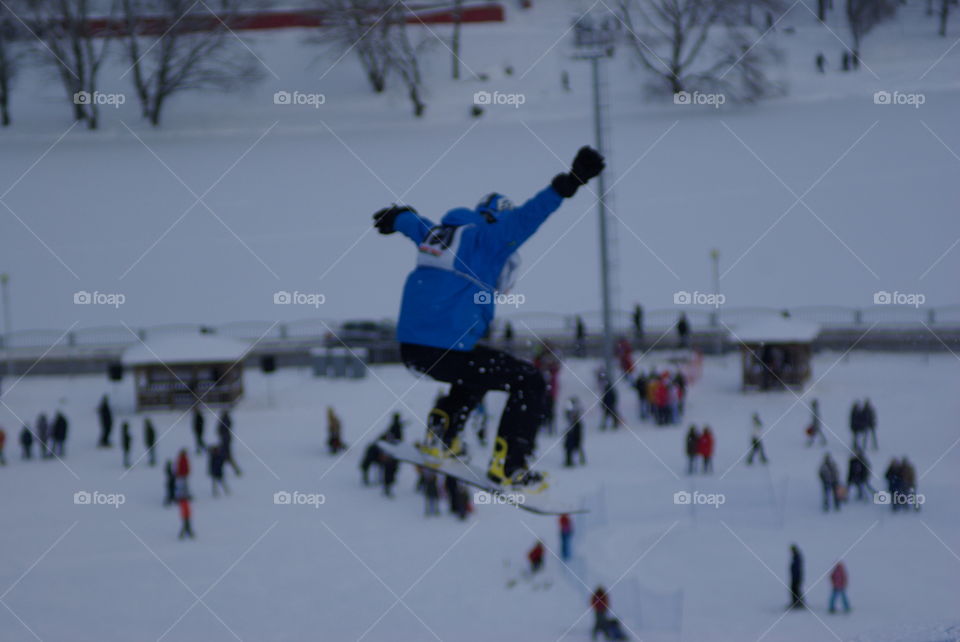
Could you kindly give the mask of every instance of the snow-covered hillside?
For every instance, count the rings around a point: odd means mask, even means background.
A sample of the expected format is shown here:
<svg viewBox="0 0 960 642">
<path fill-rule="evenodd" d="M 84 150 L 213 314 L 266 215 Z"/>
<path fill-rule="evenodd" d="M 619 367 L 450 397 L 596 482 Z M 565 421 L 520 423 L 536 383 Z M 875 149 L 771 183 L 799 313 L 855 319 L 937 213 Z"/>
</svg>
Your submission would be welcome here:
<svg viewBox="0 0 960 642">
<path fill-rule="evenodd" d="M 588 67 L 572 59 L 566 32 L 577 3 L 539 2 L 529 13 L 511 9 L 507 23 L 468 26 L 464 38 L 465 81 L 446 81 L 450 55 L 438 40 L 427 57 L 428 115 L 415 121 L 398 86 L 381 97 L 371 94 L 350 55 L 340 61 L 309 43 L 301 30 L 243 35 L 264 61 L 266 80 L 234 95 L 188 94 L 174 99 L 159 132 L 142 125 L 132 96 L 120 109 L 104 109 L 102 132 L 71 129 L 57 83 L 25 72 L 13 100 L 15 126 L 0 134 L 5 233 L 0 238 L 15 305 L 14 326 L 19 329 L 79 326 L 303 318 L 317 312 L 313 307 L 272 305 L 276 290 L 324 293 L 321 315 L 330 319 L 394 316 L 410 252 L 402 240 L 379 238 L 370 228 L 370 214 L 392 201 L 406 201 L 433 218 L 496 189 L 519 201 L 541 188 L 592 137 Z M 788 96 L 754 106 L 704 108 L 649 102 L 628 51 L 619 52 L 608 73 L 612 107 L 610 163 L 620 307 L 641 301 L 650 309 L 671 307 L 675 291 L 710 290 L 710 248 L 721 250 L 722 290 L 729 306 L 830 304 L 868 307 L 876 290 L 924 293 L 929 306 L 955 303 L 958 182 L 960 136 L 953 120 L 960 102 L 960 49 L 937 37 L 920 4 L 905 6 L 897 23 L 879 27 L 865 42 L 866 68 L 853 75 L 837 71 L 844 27 L 838 10 L 826 29 L 798 2 L 767 36 L 786 52 L 778 76 L 790 86 Z M 522 311 L 567 313 L 597 309 L 596 219 L 593 195 L 582 189 L 523 250 L 525 262 L 517 290 L 526 296 Z M 491 107 L 479 121 L 469 117 L 474 91 L 523 93 L 524 105 Z M 74 306 L 72 294 L 79 290 L 125 294 L 123 307 Z M 874 91 L 925 92 L 921 108 L 873 104 Z M 320 108 L 273 103 L 274 91 L 322 92 L 327 100 Z M 119 61 L 103 73 L 103 91 L 130 92 Z M 816 74 L 812 60 L 820 50 L 828 57 L 828 74 Z M 561 72 L 570 73 L 572 92 L 561 90 Z M 488 82 L 475 81 L 470 71 L 490 76 Z"/>
</svg>

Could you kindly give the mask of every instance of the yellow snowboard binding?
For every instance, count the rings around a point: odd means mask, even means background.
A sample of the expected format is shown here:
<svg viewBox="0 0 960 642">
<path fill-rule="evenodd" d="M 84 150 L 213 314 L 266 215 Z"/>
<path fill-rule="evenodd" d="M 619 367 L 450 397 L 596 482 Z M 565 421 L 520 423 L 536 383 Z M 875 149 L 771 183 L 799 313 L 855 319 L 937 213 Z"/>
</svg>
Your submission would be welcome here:
<svg viewBox="0 0 960 642">
<path fill-rule="evenodd" d="M 496 437 L 487 475 L 489 480 L 501 486 L 505 489 L 520 491 L 531 494 L 536 494 L 545 490 L 548 486 L 547 475 L 541 472 L 529 471 L 526 466 L 519 466 L 508 475 L 506 471 L 506 464 L 509 445 L 504 437 Z"/>
<path fill-rule="evenodd" d="M 436 460 L 438 468 L 444 459 L 461 458 L 466 454 L 461 438 L 457 435 L 448 440 L 448 434 L 451 422 L 449 414 L 442 410 L 433 408 L 428 416 L 425 440 L 417 446 L 421 453 Z"/>
</svg>

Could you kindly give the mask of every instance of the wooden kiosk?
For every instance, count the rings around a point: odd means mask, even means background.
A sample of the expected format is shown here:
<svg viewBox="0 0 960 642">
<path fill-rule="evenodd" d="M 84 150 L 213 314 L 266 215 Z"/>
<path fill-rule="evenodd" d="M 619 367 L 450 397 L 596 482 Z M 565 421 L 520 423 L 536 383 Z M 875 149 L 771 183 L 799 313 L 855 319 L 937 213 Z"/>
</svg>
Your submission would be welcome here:
<svg viewBox="0 0 960 642">
<path fill-rule="evenodd" d="M 122 355 L 122 364 L 133 371 L 137 410 L 164 409 L 188 409 L 200 401 L 211 407 L 231 405 L 241 397 L 243 392 L 242 361 L 249 347 L 242 343 L 209 334 L 164 337 L 131 347 Z"/>
<path fill-rule="evenodd" d="M 812 343 L 819 334 L 820 328 L 818 324 L 777 316 L 741 324 L 732 330 L 732 339 L 740 345 L 742 369 L 742 390 L 781 390 L 786 387 L 802 389 L 811 376 Z"/>
</svg>

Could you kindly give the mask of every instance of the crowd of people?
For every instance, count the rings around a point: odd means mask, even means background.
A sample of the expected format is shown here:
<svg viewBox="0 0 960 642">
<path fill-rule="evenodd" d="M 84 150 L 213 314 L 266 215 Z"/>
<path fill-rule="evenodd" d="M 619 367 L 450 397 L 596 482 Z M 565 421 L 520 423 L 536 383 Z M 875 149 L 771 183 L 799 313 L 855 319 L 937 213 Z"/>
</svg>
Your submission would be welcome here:
<svg viewBox="0 0 960 642">
<path fill-rule="evenodd" d="M 34 460 L 34 446 L 36 446 L 36 454 L 38 459 L 43 460 L 56 458 L 61 459 L 66 458 L 66 443 L 69 431 L 69 421 L 62 411 L 58 410 L 54 415 L 53 419 L 49 420 L 46 414 L 41 412 L 36 419 L 33 429 L 25 423 L 21 427 L 18 438 L 22 460 Z M 5 449 L 7 438 L 7 430 L 0 425 L 0 465 L 6 465 Z"/>
</svg>

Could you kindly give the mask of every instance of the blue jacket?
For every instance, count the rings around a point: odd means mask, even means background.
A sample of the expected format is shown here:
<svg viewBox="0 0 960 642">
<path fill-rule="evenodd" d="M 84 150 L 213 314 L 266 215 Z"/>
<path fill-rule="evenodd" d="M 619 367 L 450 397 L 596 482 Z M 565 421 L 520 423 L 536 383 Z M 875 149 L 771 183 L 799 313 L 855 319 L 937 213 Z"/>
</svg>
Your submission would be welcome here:
<svg viewBox="0 0 960 642">
<path fill-rule="evenodd" d="M 452 209 L 445 214 L 439 226 L 423 216 L 407 211 L 396 217 L 394 228 L 412 240 L 418 247 L 417 267 L 409 274 L 405 284 L 397 332 L 397 341 L 468 352 L 486 333 L 494 317 L 496 288 L 501 275 L 514 253 L 560 205 L 563 198 L 549 185 L 520 207 L 500 213 L 495 222 L 489 224 L 479 212 L 465 208 Z"/>
</svg>

